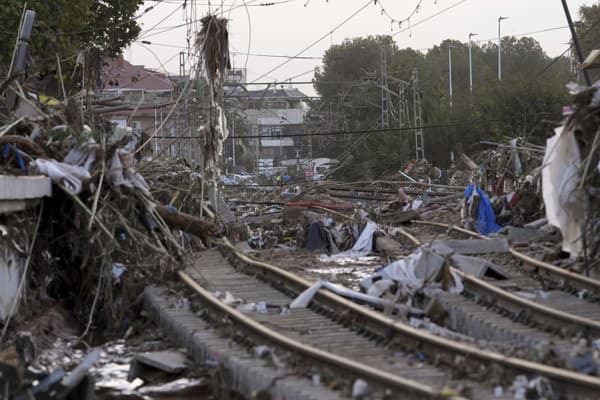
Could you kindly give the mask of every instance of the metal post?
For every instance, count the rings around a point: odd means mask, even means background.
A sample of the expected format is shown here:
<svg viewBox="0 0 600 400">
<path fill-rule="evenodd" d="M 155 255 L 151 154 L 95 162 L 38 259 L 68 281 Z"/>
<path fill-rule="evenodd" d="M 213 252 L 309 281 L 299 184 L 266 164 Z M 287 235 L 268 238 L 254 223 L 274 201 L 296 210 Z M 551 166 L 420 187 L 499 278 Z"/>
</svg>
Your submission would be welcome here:
<svg viewBox="0 0 600 400">
<path fill-rule="evenodd" d="M 452 109 L 453 105 L 453 92 L 452 71 L 452 53 L 451 51 L 454 46 L 448 46 L 448 52 L 449 72 L 449 88 L 450 106 Z"/>
<path fill-rule="evenodd" d="M 232 116 L 232 163 L 234 170 L 236 165 L 235 145 L 235 118 L 236 117 Z M 232 171 L 232 173 L 235 173 L 235 171 Z"/>
<path fill-rule="evenodd" d="M 508 18 L 509 17 L 504 17 L 500 16 L 498 19 L 498 81 L 501 81 L 501 21 Z"/>
<path fill-rule="evenodd" d="M 565 13 L 569 26 L 572 36 L 574 46 L 576 50 L 580 65 L 582 64 L 584 60 L 582 52 L 579 41 L 577 35 L 570 13 L 566 0 L 562 0 L 562 3 Z M 586 82 L 588 86 L 591 86 L 591 80 L 588 72 L 585 68 L 583 71 Z"/>
<path fill-rule="evenodd" d="M 8 70 L 7 79 L 11 77 L 13 73 L 25 72 L 27 64 L 27 56 L 29 52 L 29 41 L 31 36 L 36 14 L 35 11 L 29 10 L 24 10 L 22 15 L 16 42 L 11 63 Z M 6 107 L 9 111 L 13 111 L 18 106 L 18 99 L 16 93 L 12 90 L 8 90 L 6 97 Z M 17 80 L 20 84 L 24 81 L 24 76 L 22 75 L 17 78 Z"/>
<path fill-rule="evenodd" d="M 179 72 L 180 76 L 184 76 L 185 74 L 185 52 L 180 52 L 179 55 Z"/>
<path fill-rule="evenodd" d="M 469 86 L 471 94 L 473 90 L 472 71 L 472 42 L 471 38 L 476 35 L 478 34 L 474 33 L 469 33 L 468 40 L 468 45 L 469 65 Z"/>
</svg>

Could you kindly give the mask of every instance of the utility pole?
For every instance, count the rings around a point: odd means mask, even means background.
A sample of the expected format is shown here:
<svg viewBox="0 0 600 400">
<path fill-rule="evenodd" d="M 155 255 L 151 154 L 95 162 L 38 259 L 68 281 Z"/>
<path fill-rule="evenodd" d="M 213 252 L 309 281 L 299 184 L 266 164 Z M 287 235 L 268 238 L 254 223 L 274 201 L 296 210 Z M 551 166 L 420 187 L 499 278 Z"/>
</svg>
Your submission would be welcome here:
<svg viewBox="0 0 600 400">
<path fill-rule="evenodd" d="M 179 53 L 179 75 L 183 77 L 184 75 L 185 77 L 185 51 L 184 53 L 183 51 Z"/>
<path fill-rule="evenodd" d="M 453 108 L 453 92 L 452 71 L 452 48 L 454 48 L 454 46 L 449 45 L 448 48 L 448 52 L 449 72 L 449 98 L 450 108 Z"/>
<path fill-rule="evenodd" d="M 382 47 L 381 50 L 381 112 L 381 126 L 384 130 L 389 127 L 389 99 L 387 73 L 387 64 L 385 47 Z"/>
<path fill-rule="evenodd" d="M 235 144 L 235 114 L 233 114 L 232 117 L 232 138 L 231 136 L 232 142 L 232 163 L 233 169 L 235 169 L 236 163 Z M 235 171 L 231 171 L 234 173 L 235 173 Z"/>
<path fill-rule="evenodd" d="M 419 86 L 418 69 L 414 67 L 412 73 L 413 95 L 413 102 L 414 124 L 415 140 L 416 158 L 417 160 L 425 158 L 424 151 L 424 144 L 422 128 L 421 109 L 421 99 L 420 95 Z"/>
<path fill-rule="evenodd" d="M 499 16 L 498 21 L 498 81 L 501 81 L 501 21 L 505 19 L 508 19 L 508 17 Z"/>
<path fill-rule="evenodd" d="M 562 3 L 567 20 L 571 33 L 573 41 L 574 46 L 576 50 L 580 66 L 584 60 L 581 48 L 573 22 L 570 13 L 566 0 L 562 0 Z M 587 85 L 590 86 L 592 85 L 590 76 L 587 69 L 583 69 L 583 72 Z"/>
<path fill-rule="evenodd" d="M 472 93 L 473 89 L 472 72 L 472 42 L 471 38 L 474 36 L 479 35 L 475 33 L 469 33 L 468 40 L 468 45 L 469 65 L 469 82 L 470 92 Z"/>
</svg>

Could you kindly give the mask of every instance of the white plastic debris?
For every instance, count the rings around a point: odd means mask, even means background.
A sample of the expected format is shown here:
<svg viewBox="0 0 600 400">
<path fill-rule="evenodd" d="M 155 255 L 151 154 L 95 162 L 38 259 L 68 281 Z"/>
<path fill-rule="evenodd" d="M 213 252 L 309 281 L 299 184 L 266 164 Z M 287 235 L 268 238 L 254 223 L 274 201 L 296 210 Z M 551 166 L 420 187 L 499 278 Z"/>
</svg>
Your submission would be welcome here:
<svg viewBox="0 0 600 400">
<path fill-rule="evenodd" d="M 388 290 L 394 285 L 394 281 L 387 279 L 384 279 L 377 281 L 370 287 L 369 287 L 367 291 L 367 295 L 378 297 L 379 297 Z"/>
<path fill-rule="evenodd" d="M 434 281 L 439 275 L 444 262 L 444 258 L 427 248 L 421 248 L 416 252 L 405 258 L 391 263 L 382 270 L 382 274 L 384 278 L 389 278 L 397 282 L 400 290 L 402 290 L 408 294 L 412 294 L 417 290 L 426 285 L 426 283 Z M 453 287 L 449 291 L 452 293 L 461 293 L 464 289 L 462 281 L 458 275 L 451 273 L 454 283 Z"/>
<path fill-rule="evenodd" d="M 118 149 L 109 162 L 108 171 L 108 181 L 115 185 L 138 189 L 148 196 L 150 193 L 150 189 L 143 177 L 135 169 L 135 159 L 132 154 L 123 149 Z"/>
<path fill-rule="evenodd" d="M 259 313 L 264 314 L 268 313 L 268 310 L 266 302 L 259 302 L 256 307 L 256 311 Z"/>
<path fill-rule="evenodd" d="M 265 345 L 259 345 L 254 348 L 255 352 L 255 355 L 260 358 L 267 356 L 270 352 L 271 351 L 269 347 Z"/>
<path fill-rule="evenodd" d="M 246 303 L 240 304 L 236 307 L 238 311 L 245 313 L 257 312 L 258 313 L 264 314 L 268 313 L 268 310 L 266 302 L 252 303 L 254 302 L 250 303 Z M 242 300 L 241 299 L 235 299 L 237 303 L 238 302 Z M 282 310 L 282 314 L 284 314 L 284 310 Z"/>
<path fill-rule="evenodd" d="M 581 240 L 582 228 L 585 222 L 585 197 L 581 195 L 577 188 L 579 181 L 578 171 L 581 163 L 581 158 L 578 145 L 573 131 L 567 130 L 563 127 L 555 128 L 555 135 L 547 140 L 546 151 L 544 158 L 542 172 L 542 182 L 543 198 L 546 210 L 546 215 L 550 224 L 560 229 L 563 238 L 562 249 L 570 254 L 573 259 L 582 252 L 582 244 Z"/>
<path fill-rule="evenodd" d="M 496 386 L 494 389 L 494 396 L 497 397 L 502 397 L 504 395 L 504 391 L 502 386 Z"/>
<path fill-rule="evenodd" d="M 312 382 L 314 386 L 319 386 L 321 383 L 321 376 L 318 374 L 313 374 L 312 377 Z"/>
<path fill-rule="evenodd" d="M 355 399 L 365 399 L 368 393 L 368 383 L 362 379 L 358 379 L 354 381 L 352 389 L 352 398 Z"/>
<path fill-rule="evenodd" d="M 115 280 L 115 283 L 119 283 L 121 275 L 126 271 L 126 266 L 121 263 L 114 263 L 112 266 L 112 275 Z"/>
<path fill-rule="evenodd" d="M 526 391 L 528 382 L 527 377 L 524 375 L 518 375 L 514 380 L 512 385 L 511 388 L 513 390 L 514 394 L 514 399 L 517 400 L 524 400 L 525 398 Z"/>
<path fill-rule="evenodd" d="M 235 297 L 228 291 L 226 291 L 225 294 L 224 298 L 222 300 L 225 304 L 230 305 L 235 303 L 236 301 Z"/>
<path fill-rule="evenodd" d="M 66 163 L 59 162 L 53 159 L 49 160 L 41 159 L 35 159 L 31 164 L 37 171 L 49 177 L 53 182 L 61 184 L 72 194 L 77 194 L 81 192 L 82 188 L 82 181 L 88 180 L 92 177 L 85 168 L 71 165 Z"/>
<path fill-rule="evenodd" d="M 314 284 L 299 295 L 289 306 L 290 309 L 301 308 L 306 308 L 314 296 L 321 288 L 327 289 L 341 296 L 377 306 L 384 307 L 395 306 L 392 302 L 362 293 L 356 291 L 341 285 L 322 280 L 318 280 Z"/>
</svg>

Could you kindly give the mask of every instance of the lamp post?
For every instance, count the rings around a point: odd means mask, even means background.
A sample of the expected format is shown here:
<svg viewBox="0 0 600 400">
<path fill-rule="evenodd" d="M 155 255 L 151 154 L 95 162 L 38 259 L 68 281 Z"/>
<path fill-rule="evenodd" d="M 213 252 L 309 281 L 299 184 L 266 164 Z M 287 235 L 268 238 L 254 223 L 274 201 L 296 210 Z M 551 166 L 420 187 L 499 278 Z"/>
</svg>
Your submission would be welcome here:
<svg viewBox="0 0 600 400">
<path fill-rule="evenodd" d="M 470 92 L 472 93 L 473 89 L 472 74 L 472 42 L 471 38 L 479 34 L 475 33 L 469 33 L 468 39 L 468 43 L 469 63 L 469 78 Z"/>
<path fill-rule="evenodd" d="M 450 106 L 452 109 L 453 105 L 453 93 L 452 72 L 452 51 L 451 51 L 455 46 L 448 45 L 448 53 L 449 73 L 449 90 Z"/>
<path fill-rule="evenodd" d="M 498 81 L 501 81 L 501 21 L 505 19 L 508 19 L 508 17 L 499 16 L 498 21 Z"/>
</svg>

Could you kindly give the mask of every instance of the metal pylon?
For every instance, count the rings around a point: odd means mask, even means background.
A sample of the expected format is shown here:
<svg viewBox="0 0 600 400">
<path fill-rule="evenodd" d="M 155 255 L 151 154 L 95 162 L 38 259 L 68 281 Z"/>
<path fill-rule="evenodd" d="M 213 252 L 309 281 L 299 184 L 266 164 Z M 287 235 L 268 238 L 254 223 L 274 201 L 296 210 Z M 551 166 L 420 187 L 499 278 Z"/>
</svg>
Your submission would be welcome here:
<svg viewBox="0 0 600 400">
<path fill-rule="evenodd" d="M 421 99 L 419 87 L 418 69 L 414 68 L 412 72 L 413 103 L 414 123 L 415 144 L 416 152 L 416 160 L 425 159 L 424 148 L 424 144 L 422 128 L 421 107 Z"/>
<path fill-rule="evenodd" d="M 400 81 L 399 85 L 398 106 L 398 116 L 399 128 L 403 128 L 410 125 L 409 106 L 407 99 L 409 86 L 409 82 Z"/>
<path fill-rule="evenodd" d="M 389 105 L 390 101 L 388 84 L 387 73 L 387 67 L 386 52 L 383 46 L 381 49 L 381 126 L 384 130 L 389 127 Z"/>
</svg>

